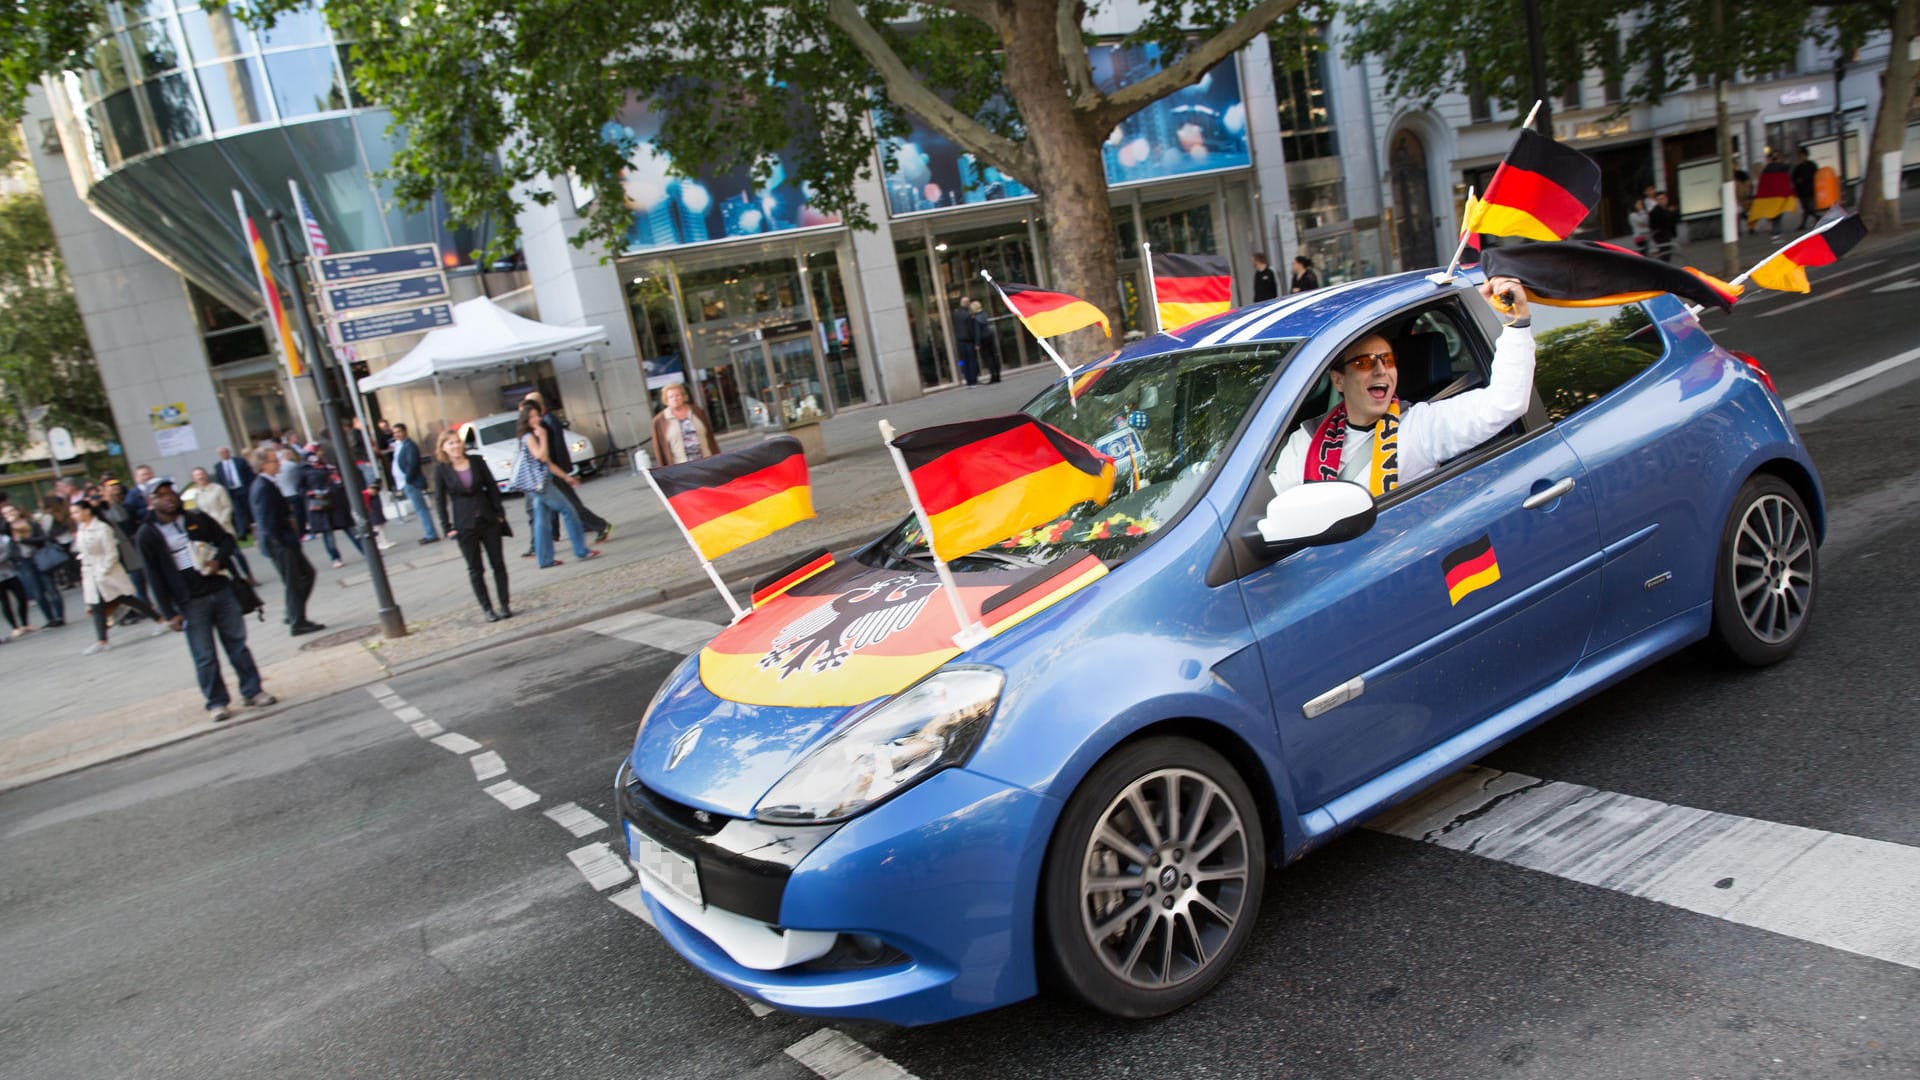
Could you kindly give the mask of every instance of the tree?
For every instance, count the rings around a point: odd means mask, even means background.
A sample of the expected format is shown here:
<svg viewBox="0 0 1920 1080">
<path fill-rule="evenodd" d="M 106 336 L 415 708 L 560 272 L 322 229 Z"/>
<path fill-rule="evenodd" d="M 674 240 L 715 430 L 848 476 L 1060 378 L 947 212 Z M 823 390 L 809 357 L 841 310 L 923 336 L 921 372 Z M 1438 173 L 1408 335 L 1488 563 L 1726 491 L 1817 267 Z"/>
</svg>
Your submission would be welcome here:
<svg viewBox="0 0 1920 1080">
<path fill-rule="evenodd" d="M 1883 94 L 1873 124 L 1864 167 L 1858 167 L 1862 180 L 1857 201 L 1862 222 L 1870 232 L 1897 234 L 1902 229 L 1896 175 L 1894 197 L 1888 198 L 1883 189 L 1883 170 L 1889 154 L 1900 152 L 1904 144 L 1907 121 L 1919 96 L 1915 94 L 1916 66 L 1910 52 L 1920 17 L 1920 5 L 1914 0 L 1815 0 L 1835 26 L 1839 47 L 1849 55 L 1869 34 L 1883 29 L 1889 32 L 1889 57 L 1883 80 Z"/>
<path fill-rule="evenodd" d="M 50 222 L 38 191 L 0 197 L 0 448 L 17 453 L 39 437 L 38 425 L 29 425 L 25 411 L 39 405 L 49 406 L 44 425 L 68 427 L 76 437 L 105 441 L 116 437 L 110 410 L 77 305 L 56 249 Z M 0 123 L 0 174 L 9 170 L 19 154 L 18 126 Z"/>
</svg>

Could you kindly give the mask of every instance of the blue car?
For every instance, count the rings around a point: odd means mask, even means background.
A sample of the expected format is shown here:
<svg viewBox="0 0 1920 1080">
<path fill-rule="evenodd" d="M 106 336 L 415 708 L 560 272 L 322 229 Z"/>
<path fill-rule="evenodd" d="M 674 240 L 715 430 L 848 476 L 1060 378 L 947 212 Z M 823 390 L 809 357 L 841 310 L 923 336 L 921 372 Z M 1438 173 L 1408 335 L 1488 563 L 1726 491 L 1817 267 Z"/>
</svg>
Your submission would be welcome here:
<svg viewBox="0 0 1920 1080">
<path fill-rule="evenodd" d="M 619 814 L 653 922 L 681 955 L 718 982 L 785 1011 L 920 1025 L 1005 1005 L 1050 986 L 1114 1016 L 1158 1016 L 1193 1002 L 1221 979 L 1253 929 L 1267 875 L 1632 672 L 1699 641 L 1748 666 L 1784 660 L 1807 630 L 1825 510 L 1818 474 L 1761 365 L 1717 346 L 1672 296 L 1614 308 L 1533 309 L 1538 364 L 1530 406 L 1504 431 L 1377 498 L 1347 481 L 1277 485 L 1270 479 L 1287 435 L 1330 411 L 1330 368 L 1346 347 L 1374 334 L 1390 343 L 1402 402 L 1441 401 L 1487 384 L 1500 325 L 1467 274 L 1446 285 L 1409 273 L 1284 297 L 1137 344 L 1035 397 L 1026 411 L 1115 457 L 1114 496 L 953 562 L 957 613 L 911 517 L 840 564 L 814 552 L 766 582 L 753 612 L 724 631 L 659 687 L 616 780 Z M 963 613 L 986 633 L 956 635 Z"/>
</svg>

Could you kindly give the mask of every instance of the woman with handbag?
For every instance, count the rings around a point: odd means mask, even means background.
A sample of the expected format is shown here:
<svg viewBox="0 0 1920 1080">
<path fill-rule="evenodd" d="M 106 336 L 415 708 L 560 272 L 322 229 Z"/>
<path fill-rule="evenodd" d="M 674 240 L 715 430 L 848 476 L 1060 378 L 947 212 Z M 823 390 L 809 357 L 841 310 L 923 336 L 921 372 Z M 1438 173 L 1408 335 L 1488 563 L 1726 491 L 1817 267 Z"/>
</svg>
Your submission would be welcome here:
<svg viewBox="0 0 1920 1080">
<path fill-rule="evenodd" d="M 153 635 L 163 635 L 167 629 L 156 610 L 146 601 L 137 597 L 131 580 L 121 566 L 117 529 L 97 514 L 95 506 L 81 498 L 72 503 L 72 516 L 76 524 L 75 546 L 79 556 L 82 595 L 92 619 L 96 640 L 82 652 L 87 656 L 107 651 L 109 617 L 115 607 L 122 606 L 133 608 L 157 623 Z"/>
<path fill-rule="evenodd" d="M 30 620 L 30 601 L 25 585 L 19 575 L 18 564 L 29 558 L 14 540 L 9 529 L 0 529 L 0 605 L 3 609 L 13 637 L 19 637 L 34 630 Z"/>
<path fill-rule="evenodd" d="M 70 559 L 63 549 L 49 540 L 44 530 L 12 504 L 0 505 L 0 512 L 13 540 L 28 556 L 17 563 L 16 569 L 27 591 L 40 606 L 46 626 L 50 628 L 64 625 L 64 598 L 47 573 Z"/>
<path fill-rule="evenodd" d="M 79 566 L 74 560 L 74 527 L 66 498 L 52 493 L 42 496 L 41 511 L 32 516 L 46 533 L 50 542 L 56 545 L 67 554 L 68 558 L 48 574 L 58 588 L 65 589 L 79 585 Z"/>
<path fill-rule="evenodd" d="M 504 537 L 512 536 L 500 488 L 483 458 L 469 456 L 457 431 L 444 431 L 435 455 L 438 460 L 433 484 L 442 534 L 456 540 L 467 567 L 470 583 L 487 621 L 492 622 L 511 617 L 508 574 L 504 559 Z M 489 599 L 482 562 L 482 551 L 492 570 L 500 607 L 497 612 Z"/>
<path fill-rule="evenodd" d="M 364 547 L 353 531 L 353 522 L 343 481 L 338 471 L 326 459 L 322 453 L 309 454 L 300 482 L 306 510 L 307 532 L 320 536 L 335 569 L 345 566 L 332 534 L 335 529 L 343 531 L 357 551 L 364 553 Z"/>
</svg>

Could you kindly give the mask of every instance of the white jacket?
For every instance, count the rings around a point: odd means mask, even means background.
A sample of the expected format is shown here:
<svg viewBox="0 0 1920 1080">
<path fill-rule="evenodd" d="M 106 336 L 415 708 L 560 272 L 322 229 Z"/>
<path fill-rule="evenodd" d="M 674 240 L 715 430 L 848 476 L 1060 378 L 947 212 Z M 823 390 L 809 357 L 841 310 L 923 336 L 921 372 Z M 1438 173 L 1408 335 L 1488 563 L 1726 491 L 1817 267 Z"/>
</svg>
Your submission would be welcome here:
<svg viewBox="0 0 1920 1080">
<path fill-rule="evenodd" d="M 121 597 L 135 595 L 135 588 L 121 565 L 119 551 L 120 531 L 105 520 L 97 519 L 85 525 L 75 527 L 74 551 L 80 562 L 83 599 L 87 605 L 96 605 Z"/>
</svg>

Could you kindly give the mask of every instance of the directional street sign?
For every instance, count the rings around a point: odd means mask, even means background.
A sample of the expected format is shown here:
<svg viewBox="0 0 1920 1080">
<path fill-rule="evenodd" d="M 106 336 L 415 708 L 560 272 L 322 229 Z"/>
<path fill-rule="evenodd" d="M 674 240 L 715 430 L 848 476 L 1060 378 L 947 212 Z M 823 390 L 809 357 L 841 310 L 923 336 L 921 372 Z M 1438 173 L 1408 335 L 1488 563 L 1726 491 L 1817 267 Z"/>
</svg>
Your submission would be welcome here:
<svg viewBox="0 0 1920 1080">
<path fill-rule="evenodd" d="M 448 289 L 445 275 L 436 268 L 427 272 L 340 285 L 330 285 L 323 290 L 324 304 L 330 312 L 343 312 L 402 304 L 413 304 L 448 297 Z"/>
<path fill-rule="evenodd" d="M 335 254 L 317 259 L 321 281 L 329 284 L 395 275 L 439 270 L 440 266 L 439 251 L 436 244 L 420 244 L 378 250 Z"/>
<path fill-rule="evenodd" d="M 349 345 L 386 337 L 423 332 L 450 325 L 453 321 L 450 304 L 440 303 L 417 308 L 406 308 L 353 317 L 337 319 L 333 326 L 340 344 Z"/>
</svg>

